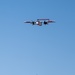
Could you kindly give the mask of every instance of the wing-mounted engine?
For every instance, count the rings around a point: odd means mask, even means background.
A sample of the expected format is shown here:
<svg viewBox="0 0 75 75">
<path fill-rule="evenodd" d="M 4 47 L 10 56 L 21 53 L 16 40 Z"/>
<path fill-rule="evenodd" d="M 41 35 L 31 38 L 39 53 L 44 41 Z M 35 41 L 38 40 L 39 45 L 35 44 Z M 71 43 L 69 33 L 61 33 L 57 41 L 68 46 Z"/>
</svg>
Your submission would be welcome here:
<svg viewBox="0 0 75 75">
<path fill-rule="evenodd" d="M 35 25 L 35 22 L 34 21 L 30 22 L 34 25 Z"/>
<path fill-rule="evenodd" d="M 49 23 L 45 21 L 44 22 L 45 25 Z"/>
</svg>

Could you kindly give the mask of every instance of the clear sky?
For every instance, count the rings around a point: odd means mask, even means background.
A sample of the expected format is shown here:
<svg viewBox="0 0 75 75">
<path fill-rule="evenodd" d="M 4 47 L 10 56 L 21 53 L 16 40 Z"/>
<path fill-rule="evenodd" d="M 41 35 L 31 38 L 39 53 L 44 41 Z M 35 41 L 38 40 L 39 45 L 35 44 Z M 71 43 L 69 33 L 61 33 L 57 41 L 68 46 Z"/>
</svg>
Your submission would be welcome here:
<svg viewBox="0 0 75 75">
<path fill-rule="evenodd" d="M 75 0 L 0 0 L 0 75 L 75 75 Z M 24 21 L 29 20 L 35 20 L 38 18 L 48 18 L 56 21 L 56 23 L 50 24 L 46 26 L 45 25 L 41 26 L 33 26 L 30 24 L 24 24 Z"/>
</svg>

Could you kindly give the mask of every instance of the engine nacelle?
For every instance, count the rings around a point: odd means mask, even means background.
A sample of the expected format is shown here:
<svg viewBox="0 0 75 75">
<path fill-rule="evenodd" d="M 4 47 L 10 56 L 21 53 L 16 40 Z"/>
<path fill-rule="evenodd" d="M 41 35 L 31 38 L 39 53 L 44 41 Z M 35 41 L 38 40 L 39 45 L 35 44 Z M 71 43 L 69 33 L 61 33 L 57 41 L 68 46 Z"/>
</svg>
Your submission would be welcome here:
<svg viewBox="0 0 75 75">
<path fill-rule="evenodd" d="M 48 22 L 44 21 L 44 24 L 48 24 Z"/>
</svg>

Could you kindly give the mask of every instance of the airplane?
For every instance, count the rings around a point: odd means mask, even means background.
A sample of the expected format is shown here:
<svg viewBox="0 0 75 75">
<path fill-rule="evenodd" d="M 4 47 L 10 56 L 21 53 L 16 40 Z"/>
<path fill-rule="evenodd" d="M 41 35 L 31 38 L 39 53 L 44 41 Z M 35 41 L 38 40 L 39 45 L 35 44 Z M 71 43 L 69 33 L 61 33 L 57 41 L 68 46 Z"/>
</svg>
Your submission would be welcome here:
<svg viewBox="0 0 75 75">
<path fill-rule="evenodd" d="M 35 25 L 42 26 L 42 22 L 45 26 L 46 25 L 50 23 L 55 23 L 55 21 L 48 19 L 38 19 L 35 21 L 24 21 L 24 23 L 31 23 L 29 24 Z"/>
</svg>

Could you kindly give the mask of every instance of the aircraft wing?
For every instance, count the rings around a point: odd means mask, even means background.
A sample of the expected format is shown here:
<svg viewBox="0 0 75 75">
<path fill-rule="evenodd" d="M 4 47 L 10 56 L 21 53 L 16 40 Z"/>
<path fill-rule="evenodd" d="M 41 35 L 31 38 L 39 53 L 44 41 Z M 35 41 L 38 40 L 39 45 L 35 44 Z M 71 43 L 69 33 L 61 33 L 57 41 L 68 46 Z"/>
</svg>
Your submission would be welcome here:
<svg viewBox="0 0 75 75">
<path fill-rule="evenodd" d="M 26 23 L 33 23 L 30 21 L 25 21 L 27 22 L 23 22 Z"/>
</svg>

